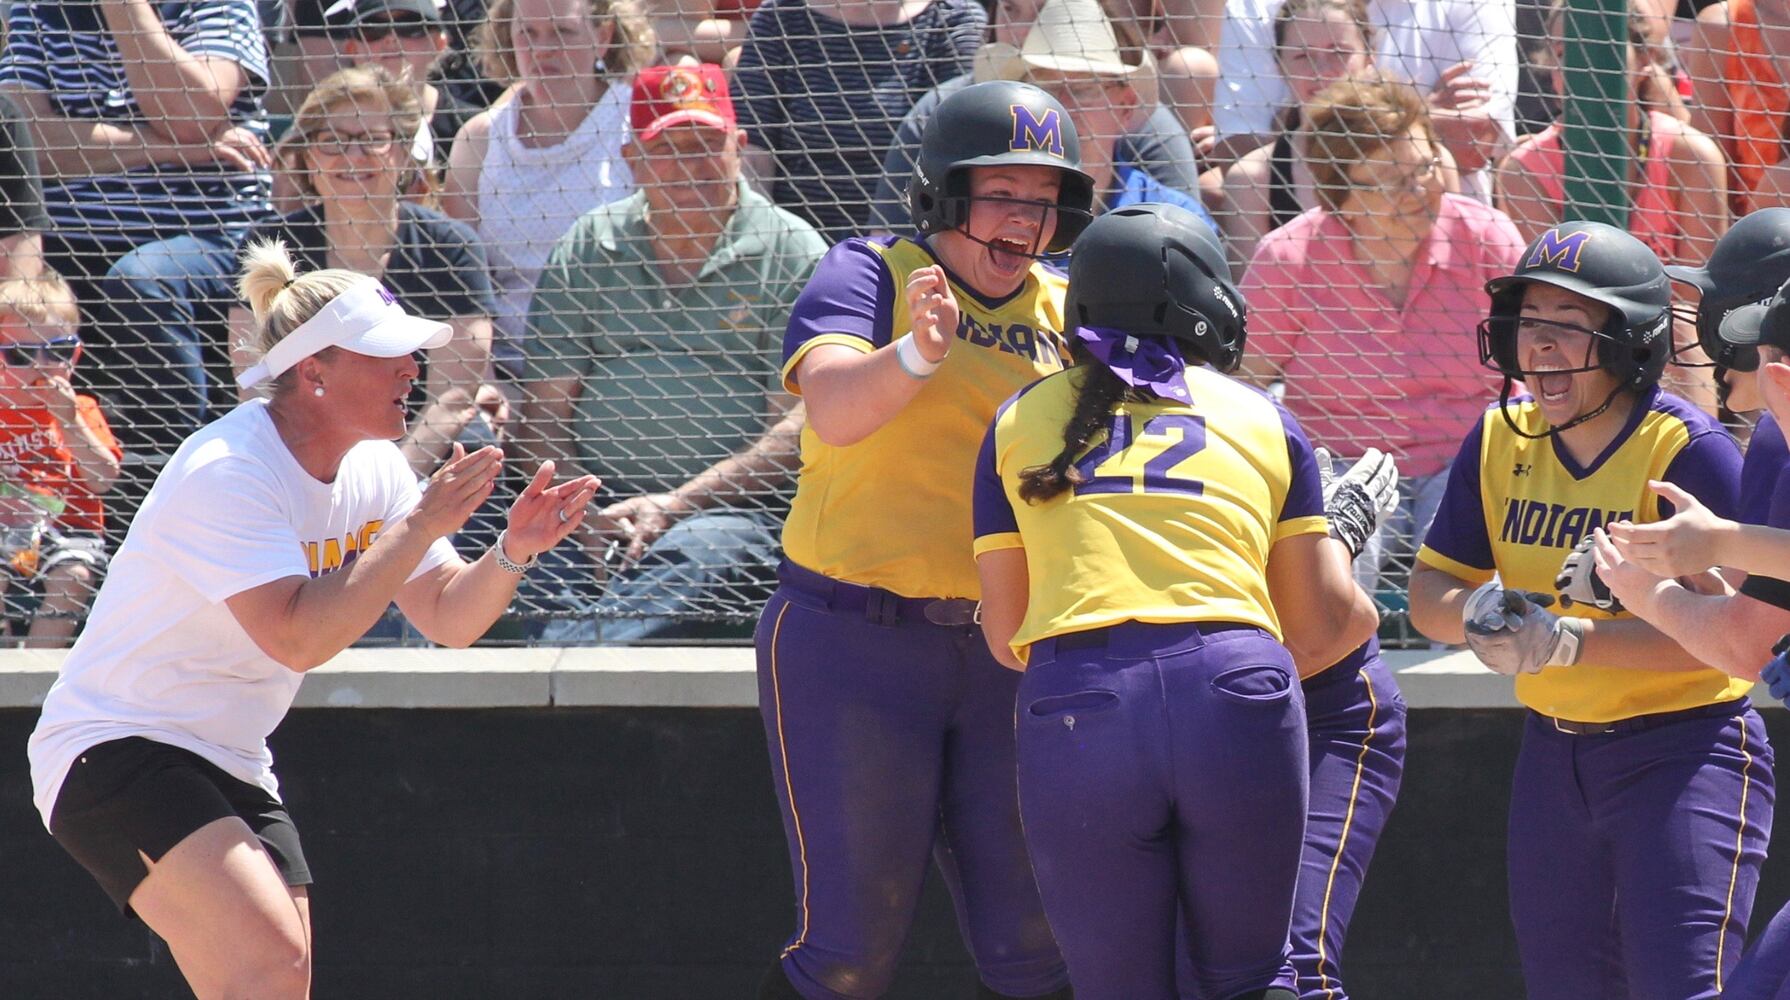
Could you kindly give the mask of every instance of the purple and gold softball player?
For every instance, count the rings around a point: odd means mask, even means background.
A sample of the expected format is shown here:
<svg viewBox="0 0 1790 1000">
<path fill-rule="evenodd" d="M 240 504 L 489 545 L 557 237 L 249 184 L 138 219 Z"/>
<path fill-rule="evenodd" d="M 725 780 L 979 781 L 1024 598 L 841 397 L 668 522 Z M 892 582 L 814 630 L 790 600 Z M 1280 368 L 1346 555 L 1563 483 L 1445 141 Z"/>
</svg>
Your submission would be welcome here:
<svg viewBox="0 0 1790 1000">
<path fill-rule="evenodd" d="M 1504 394 L 1467 435 L 1411 581 L 1412 622 L 1433 640 L 1467 644 L 1490 669 L 1515 677 L 1516 696 L 1529 710 L 1514 777 L 1507 844 L 1511 910 L 1530 1000 L 1694 1000 L 1719 996 L 1724 973 L 1738 960 L 1768 835 L 1774 786 L 1764 728 L 1745 696 L 1751 685 L 1710 667 L 1649 624 L 1618 608 L 1579 603 L 1568 618 L 1546 610 L 1560 590 L 1589 590 L 1564 563 L 1584 536 L 1613 521 L 1655 522 L 1672 509 L 1647 487 L 1650 480 L 1669 481 L 1722 515 L 1736 509 L 1741 455 L 1732 438 L 1708 415 L 1657 387 L 1670 351 L 1669 282 L 1655 255 L 1634 237 L 1607 225 L 1574 221 L 1546 231 L 1528 247 L 1515 274 L 1488 282 L 1492 310 L 1480 329 L 1481 360 L 1507 377 Z M 1509 398 L 1514 378 L 1533 394 Z"/>
<path fill-rule="evenodd" d="M 1753 356 L 1734 367 L 1753 369 L 1735 380 L 1732 397 L 1767 406 L 1747 455 L 1742 479 L 1745 514 L 1740 523 L 1719 517 L 1689 498 L 1676 498 L 1674 516 L 1652 525 L 1614 525 L 1596 547 L 1596 569 L 1615 595 L 1642 617 L 1665 612 L 1668 626 L 1681 612 L 1702 607 L 1710 620 L 1729 628 L 1750 629 L 1756 660 L 1764 658 L 1764 644 L 1755 631 L 1769 621 L 1772 597 L 1787 588 L 1780 580 L 1790 573 L 1790 495 L 1768 488 L 1784 473 L 1780 424 L 1790 411 L 1790 293 L 1781 287 L 1768 305 L 1748 304 L 1716 317 L 1724 343 Z M 1725 982 L 1724 1000 L 1790 1000 L 1790 906 L 1781 908 Z M 1676 593 L 1682 587 L 1669 579 L 1717 566 L 1728 580 L 1745 573 L 1739 592 L 1708 597 Z M 1760 675 L 1776 698 L 1790 697 L 1790 675 L 1785 652 L 1790 636 L 1779 639 Z M 1733 636 L 1725 642 L 1738 653 L 1744 636 Z M 1769 430 L 1775 435 L 1762 443 L 1758 433 Z M 1758 609 L 1744 606 L 1753 601 L 1767 602 Z M 1790 236 L 1790 210 L 1786 215 L 1785 233 Z M 1764 484 L 1762 498 L 1750 493 Z M 1770 264 L 1770 253 L 1754 255 Z"/>
<path fill-rule="evenodd" d="M 999 403 L 1025 384 L 1061 368 L 1063 276 L 1035 258 L 1067 247 L 1088 221 L 1093 195 L 1069 117 L 1056 100 L 1029 84 L 997 82 L 970 86 L 942 102 L 925 132 L 910 201 L 920 238 L 849 239 L 831 249 L 793 309 L 785 345 L 785 384 L 807 402 L 802 471 L 783 538 L 787 561 L 756 633 L 760 702 L 794 875 L 798 924 L 762 988 L 761 997 L 866 998 L 885 992 L 910 926 L 929 855 L 935 856 L 954 899 L 984 997 L 1069 997 L 1066 972 L 1042 909 L 1019 827 L 1012 712 L 1018 678 L 990 657 L 977 628 L 969 482 L 977 446 Z"/>
<path fill-rule="evenodd" d="M 985 637 L 997 658 L 1020 671 L 1018 725 L 1020 806 L 1041 894 L 1079 1000 L 1294 999 L 1287 944 L 1306 813 L 1307 738 L 1296 660 L 1330 665 L 1371 636 L 1379 619 L 1371 601 L 1352 580 L 1346 547 L 1329 538 L 1314 452 L 1293 419 L 1267 395 L 1224 374 L 1237 368 L 1245 341 L 1243 308 L 1220 247 L 1206 224 L 1173 205 L 1139 205 L 1101 215 L 1075 244 L 1067 306 L 1074 366 L 1019 393 L 996 415 L 975 466 L 975 529 Z M 1177 944 L 1189 953 L 1193 981 L 1177 983 Z"/>
<path fill-rule="evenodd" d="M 1348 1000 L 1340 967 L 1344 941 L 1372 856 L 1398 797 L 1406 754 L 1406 704 L 1374 637 L 1333 664 L 1313 672 L 1305 662 L 1300 663 L 1310 761 L 1306 829 L 1291 929 L 1291 954 L 1300 1000 Z M 1393 460 L 1374 451 L 1324 490 L 1331 535 L 1348 546 L 1351 556 L 1359 555 L 1381 518 L 1397 506 L 1398 492 Z M 1318 467 L 1322 474 L 1330 468 L 1328 456 L 1319 448 Z"/>
<path fill-rule="evenodd" d="M 1742 678 L 1753 679 L 1779 636 L 1790 631 L 1790 582 L 1769 573 L 1748 573 L 1737 563 L 1701 557 L 1712 554 L 1694 541 L 1721 536 L 1697 530 L 1702 519 L 1682 514 L 1653 525 L 1616 524 L 1608 530 L 1625 565 L 1610 576 L 1609 584 L 1629 610 L 1658 628 L 1707 663 Z M 1765 405 L 1761 358 L 1780 359 L 1786 330 L 1767 327 L 1768 305 L 1790 275 L 1790 208 L 1772 208 L 1754 212 L 1735 225 L 1718 243 L 1706 269 L 1667 269 L 1672 276 L 1702 289 L 1696 316 L 1700 342 L 1715 362 L 1726 405 L 1736 412 L 1753 412 Z M 1739 524 L 1790 528 L 1790 496 L 1776 500 L 1790 485 L 1784 478 L 1790 462 L 1781 425 L 1768 410 L 1759 416 L 1742 466 Z M 1712 565 L 1723 565 L 1725 579 L 1739 590 L 1705 595 L 1670 581 L 1703 571 Z M 1787 314 L 1781 311 L 1773 319 L 1782 325 Z"/>
</svg>

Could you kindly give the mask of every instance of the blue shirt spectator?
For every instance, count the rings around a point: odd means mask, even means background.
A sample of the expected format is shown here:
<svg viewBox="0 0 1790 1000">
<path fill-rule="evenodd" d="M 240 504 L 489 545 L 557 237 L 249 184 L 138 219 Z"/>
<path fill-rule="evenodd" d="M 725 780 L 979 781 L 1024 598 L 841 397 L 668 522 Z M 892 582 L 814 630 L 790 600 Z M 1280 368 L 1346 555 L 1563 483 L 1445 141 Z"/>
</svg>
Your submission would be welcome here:
<svg viewBox="0 0 1790 1000">
<path fill-rule="evenodd" d="M 271 182 L 263 149 L 269 130 L 260 98 L 269 78 L 268 56 L 254 0 L 171 0 L 144 8 L 159 21 L 160 32 L 109 24 L 101 11 L 111 5 L 23 0 L 8 10 L 6 48 L 0 59 L 0 89 L 12 91 L 39 127 L 45 180 L 44 201 L 53 231 L 97 244 L 106 257 L 99 268 L 135 246 L 199 229 L 244 228 L 269 213 Z M 215 87 L 175 87 L 154 72 L 173 74 L 195 61 L 209 65 L 194 74 L 214 73 L 226 62 L 236 80 L 221 79 Z M 142 72 L 129 65 L 125 55 L 167 59 L 173 66 Z M 95 266 L 53 256 L 51 263 L 65 273 L 92 274 Z"/>
</svg>

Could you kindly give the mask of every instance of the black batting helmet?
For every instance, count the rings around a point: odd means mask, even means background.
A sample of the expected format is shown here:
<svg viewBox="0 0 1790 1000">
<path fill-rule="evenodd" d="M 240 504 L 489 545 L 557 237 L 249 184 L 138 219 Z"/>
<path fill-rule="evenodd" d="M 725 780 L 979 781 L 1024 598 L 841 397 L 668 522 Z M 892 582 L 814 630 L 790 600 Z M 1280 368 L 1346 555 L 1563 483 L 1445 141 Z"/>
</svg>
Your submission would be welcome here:
<svg viewBox="0 0 1790 1000">
<path fill-rule="evenodd" d="M 960 229 L 968 220 L 970 196 L 968 170 L 973 167 L 1017 164 L 1053 167 L 1062 172 L 1056 227 L 1044 250 L 1055 253 L 1067 249 L 1088 223 L 1093 205 L 1093 182 L 1081 168 L 1080 142 L 1068 113 L 1056 99 L 1035 86 L 1015 81 L 993 81 L 970 85 L 942 100 L 926 125 L 908 196 L 913 225 L 924 234 Z"/>
<path fill-rule="evenodd" d="M 1672 352 L 1669 278 L 1654 252 L 1631 234 L 1605 223 L 1568 221 L 1546 231 L 1526 248 L 1514 274 L 1492 279 L 1485 286 L 1492 299 L 1489 317 L 1479 325 L 1480 361 L 1510 379 L 1524 379 L 1532 374 L 1521 369 L 1517 353 L 1517 332 L 1524 290 L 1531 284 L 1550 284 L 1609 306 L 1610 315 L 1602 330 L 1592 331 L 1596 341 L 1595 362 L 1577 370 L 1605 370 L 1617 378 L 1621 387 L 1639 390 L 1657 383 Z"/>
<path fill-rule="evenodd" d="M 1759 364 L 1754 342 L 1738 343 L 1721 335 L 1722 319 L 1741 306 L 1768 302 L 1785 282 L 1790 280 L 1790 208 L 1775 207 L 1757 210 L 1740 219 L 1718 241 L 1704 267 L 1669 266 L 1665 269 L 1670 279 L 1697 287 L 1700 293 L 1695 319 L 1699 345 L 1718 367 L 1754 372 Z"/>
<path fill-rule="evenodd" d="M 1108 212 L 1093 220 L 1073 245 L 1065 304 L 1067 325 L 1104 327 L 1139 335 L 1163 335 L 1190 345 L 1220 372 L 1233 372 L 1242 359 L 1246 338 L 1246 306 L 1232 282 L 1226 256 L 1210 226 L 1188 210 L 1174 205 L 1145 202 Z"/>
</svg>

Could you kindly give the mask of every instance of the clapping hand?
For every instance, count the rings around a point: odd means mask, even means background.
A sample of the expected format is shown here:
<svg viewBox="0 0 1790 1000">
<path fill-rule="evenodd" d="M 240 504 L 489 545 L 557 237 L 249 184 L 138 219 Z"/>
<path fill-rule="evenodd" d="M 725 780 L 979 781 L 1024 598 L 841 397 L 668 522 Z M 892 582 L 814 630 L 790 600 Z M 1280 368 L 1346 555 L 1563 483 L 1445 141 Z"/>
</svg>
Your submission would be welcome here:
<svg viewBox="0 0 1790 1000">
<path fill-rule="evenodd" d="M 552 548 L 582 525 L 588 506 L 600 485 L 596 476 L 584 475 L 553 485 L 555 465 L 551 460 L 541 463 L 531 481 L 510 507 L 506 538 L 506 552 L 509 558 L 520 563 L 526 563 L 540 553 Z"/>
<path fill-rule="evenodd" d="M 429 479 L 421 498 L 405 521 L 428 534 L 429 538 L 440 538 L 459 530 L 470 516 L 489 496 L 501 471 L 503 453 L 495 447 L 484 447 L 469 455 L 462 444 L 455 443 L 448 459 Z"/>
<path fill-rule="evenodd" d="M 936 264 L 913 271 L 906 286 L 905 293 L 915 346 L 924 361 L 936 364 L 944 359 L 954 341 L 959 323 L 960 311 L 943 268 Z"/>
</svg>

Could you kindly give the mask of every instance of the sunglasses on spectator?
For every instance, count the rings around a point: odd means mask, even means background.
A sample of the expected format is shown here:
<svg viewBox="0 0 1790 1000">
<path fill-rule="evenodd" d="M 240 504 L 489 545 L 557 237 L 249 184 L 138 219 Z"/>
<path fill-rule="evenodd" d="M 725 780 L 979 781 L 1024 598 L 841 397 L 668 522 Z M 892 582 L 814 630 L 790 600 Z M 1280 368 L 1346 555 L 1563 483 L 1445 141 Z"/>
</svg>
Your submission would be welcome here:
<svg viewBox="0 0 1790 1000">
<path fill-rule="evenodd" d="M 308 142 L 312 149 L 325 154 L 346 157 L 356 150 L 370 156 L 381 156 L 390 152 L 396 142 L 396 137 L 390 133 L 345 134 L 333 131 L 323 131 L 309 137 Z"/>
<path fill-rule="evenodd" d="M 81 340 L 76 334 L 39 342 L 7 344 L 0 348 L 0 353 L 7 367 L 30 367 L 44 365 L 73 365 L 78 358 L 81 350 Z"/>
<path fill-rule="evenodd" d="M 379 42 L 393 34 L 403 39 L 419 39 L 427 37 L 435 30 L 428 22 L 419 18 L 404 18 L 391 20 L 363 22 L 358 28 L 361 38 L 368 43 Z"/>
</svg>

